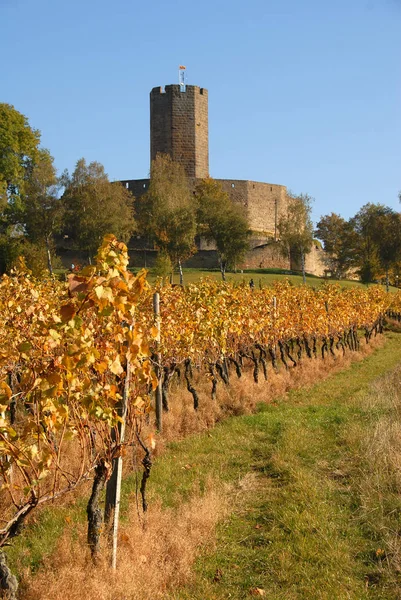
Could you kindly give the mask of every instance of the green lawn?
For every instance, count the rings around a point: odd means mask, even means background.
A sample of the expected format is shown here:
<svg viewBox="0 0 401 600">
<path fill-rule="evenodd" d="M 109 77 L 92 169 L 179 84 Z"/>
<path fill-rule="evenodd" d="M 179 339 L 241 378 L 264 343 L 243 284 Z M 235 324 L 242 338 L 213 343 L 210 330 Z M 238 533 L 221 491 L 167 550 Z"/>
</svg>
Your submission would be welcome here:
<svg viewBox="0 0 401 600">
<path fill-rule="evenodd" d="M 270 286 L 276 281 L 280 281 L 288 279 L 295 285 L 302 284 L 302 274 L 293 274 L 279 270 L 263 270 L 258 270 L 233 273 L 226 273 L 226 281 L 238 283 L 245 282 L 247 285 L 252 277 L 256 287 L 261 286 Z M 221 281 L 221 276 L 220 271 L 216 270 L 184 269 L 184 284 L 193 283 L 207 277 L 216 280 Z M 338 280 L 321 278 L 311 275 L 307 275 L 306 280 L 307 284 L 313 286 L 318 286 L 322 285 L 326 282 L 337 283 L 346 288 L 351 287 L 365 286 L 361 282 L 348 280 Z M 157 278 L 150 269 L 148 276 L 149 282 L 154 283 Z M 175 273 L 173 283 L 179 283 L 179 274 Z M 397 288 L 391 287 L 389 291 L 395 292 Z"/>
<path fill-rule="evenodd" d="M 255 286 L 270 286 L 276 281 L 280 281 L 288 279 L 295 285 L 302 285 L 302 274 L 276 269 L 260 269 L 258 270 L 248 270 L 241 272 L 234 273 L 230 272 L 226 272 L 226 281 L 231 282 L 248 284 L 251 278 L 254 280 Z M 203 278 L 212 278 L 210 279 L 221 281 L 221 274 L 219 270 L 206 270 L 189 268 L 183 269 L 184 277 L 184 284 L 196 282 Z M 340 280 L 321 278 L 306 274 L 306 284 L 316 287 L 322 285 L 326 282 L 340 284 L 343 288 L 363 286 L 367 285 L 357 281 L 344 279 Z M 55 269 L 55 275 L 63 281 L 66 275 L 70 271 L 63 269 Z M 148 279 L 151 284 L 154 284 L 157 278 L 152 269 L 148 269 Z M 179 283 L 179 274 L 175 272 L 173 283 Z M 393 294 L 398 289 L 390 285 L 390 290 Z M 140 270 L 138 266 L 132 269 L 135 274 Z M 170 277 L 165 277 L 166 281 L 169 281 Z"/>
</svg>

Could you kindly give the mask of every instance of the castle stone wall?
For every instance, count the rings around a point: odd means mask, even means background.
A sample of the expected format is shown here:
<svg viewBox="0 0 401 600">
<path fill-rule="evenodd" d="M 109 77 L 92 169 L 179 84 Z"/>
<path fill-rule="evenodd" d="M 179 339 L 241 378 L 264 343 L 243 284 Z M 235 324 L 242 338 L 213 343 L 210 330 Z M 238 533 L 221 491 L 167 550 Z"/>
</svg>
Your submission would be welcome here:
<svg viewBox="0 0 401 600">
<path fill-rule="evenodd" d="M 258 232 L 277 239 L 277 228 L 281 215 L 285 213 L 287 205 L 286 194 L 286 187 L 280 185 L 265 183 L 243 180 L 238 180 L 216 179 L 233 202 L 240 204 L 246 208 L 250 229 L 254 232 Z"/>
<path fill-rule="evenodd" d="M 258 269 L 277 268 L 285 270 L 289 270 L 291 267 L 289 257 L 283 255 L 281 251 L 280 244 L 274 241 L 272 241 L 262 246 L 258 246 L 251 249 L 246 253 L 244 260 L 240 265 L 240 269 Z"/>
<path fill-rule="evenodd" d="M 248 181 L 248 217 L 251 230 L 257 232 L 264 232 L 277 240 L 278 236 L 278 232 L 277 228 L 281 216 L 286 210 L 287 205 L 286 196 L 286 186 Z"/>
<path fill-rule="evenodd" d="M 153 88 L 150 94 L 150 111 L 151 161 L 155 159 L 158 153 L 169 154 L 174 162 L 182 163 L 188 178 L 204 178 L 208 176 L 209 169 L 208 160 L 208 93 L 206 89 L 195 86 L 186 86 L 186 91 L 181 91 L 180 85 L 167 85 L 164 92 L 161 87 Z"/>
<path fill-rule="evenodd" d="M 277 226 L 281 215 L 285 212 L 287 204 L 286 195 L 286 186 L 242 180 L 237 180 L 217 179 L 223 189 L 229 196 L 232 202 L 239 204 L 245 208 L 249 222 L 249 228 L 257 234 L 262 234 L 262 237 L 267 237 L 277 239 Z M 121 182 L 137 199 L 146 192 L 150 184 L 150 179 L 140 179 L 138 180 L 122 180 Z M 190 183 L 194 189 L 196 183 L 196 179 L 191 179 Z"/>
<path fill-rule="evenodd" d="M 155 158 L 157 153 L 172 154 L 172 105 L 171 94 L 165 93 L 161 87 L 153 88 L 150 94 L 150 142 L 151 162 Z"/>
<path fill-rule="evenodd" d="M 313 245 L 311 252 L 306 256 L 305 261 L 305 271 L 313 274 L 319 277 L 325 276 L 325 271 L 327 271 L 327 266 L 325 262 L 325 252 L 321 247 L 317 245 Z"/>
<path fill-rule="evenodd" d="M 133 194 L 134 198 L 138 198 L 147 192 L 150 183 L 150 179 L 140 179 L 136 180 L 122 180 L 120 183 L 125 187 Z"/>
<path fill-rule="evenodd" d="M 218 179 L 216 180 L 221 186 L 224 191 L 228 194 L 230 198 L 234 203 L 242 205 L 248 211 L 248 182 L 244 180 Z"/>
<path fill-rule="evenodd" d="M 319 277 L 324 276 L 327 269 L 325 261 L 325 253 L 323 249 L 317 244 L 313 244 L 310 252 L 305 255 L 305 272 L 310 273 Z M 297 271 L 302 271 L 302 265 L 300 256 L 298 254 L 292 253 L 291 260 L 291 269 Z"/>
</svg>

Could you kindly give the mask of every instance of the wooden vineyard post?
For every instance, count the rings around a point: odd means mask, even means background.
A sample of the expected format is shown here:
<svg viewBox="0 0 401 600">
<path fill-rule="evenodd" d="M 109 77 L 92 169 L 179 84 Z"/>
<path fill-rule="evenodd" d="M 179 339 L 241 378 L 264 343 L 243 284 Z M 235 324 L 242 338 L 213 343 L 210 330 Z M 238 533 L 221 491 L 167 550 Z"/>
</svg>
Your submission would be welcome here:
<svg viewBox="0 0 401 600">
<path fill-rule="evenodd" d="M 123 463 L 122 454 L 122 446 L 124 442 L 125 434 L 126 417 L 130 392 L 131 372 L 130 360 L 127 360 L 126 375 L 125 380 L 120 414 L 122 421 L 119 425 L 119 438 L 120 452 L 118 457 L 113 460 L 113 471 L 111 477 L 107 484 L 106 493 L 106 500 L 105 515 L 109 515 L 113 514 L 113 520 L 110 535 L 110 539 L 112 543 L 112 554 L 111 565 L 113 570 L 116 570 L 117 557 L 118 530 L 121 492 L 122 472 Z"/>
<path fill-rule="evenodd" d="M 273 329 L 273 341 L 274 341 L 272 349 L 272 364 L 273 368 L 277 373 L 276 351 L 277 340 L 276 339 L 276 327 L 277 305 L 277 300 L 276 296 L 274 296 L 272 301 L 273 311 L 272 317 Z"/>
<path fill-rule="evenodd" d="M 272 318 L 273 324 L 273 331 L 275 332 L 276 327 L 277 309 L 277 299 L 275 295 L 273 298 L 273 320 Z"/>
<path fill-rule="evenodd" d="M 156 342 L 156 374 L 158 383 L 155 394 L 156 427 L 159 432 L 162 432 L 162 386 L 161 375 L 162 371 L 161 366 L 161 354 L 159 350 L 160 342 L 160 297 L 157 291 L 153 296 L 154 323 L 157 329 Z"/>
</svg>

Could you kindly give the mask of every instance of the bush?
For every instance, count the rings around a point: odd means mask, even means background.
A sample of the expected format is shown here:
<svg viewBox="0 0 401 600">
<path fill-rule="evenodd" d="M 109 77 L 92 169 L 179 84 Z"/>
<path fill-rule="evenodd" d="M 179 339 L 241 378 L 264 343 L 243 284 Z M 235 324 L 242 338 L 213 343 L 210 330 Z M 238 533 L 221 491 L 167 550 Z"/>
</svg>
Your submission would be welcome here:
<svg viewBox="0 0 401 600">
<path fill-rule="evenodd" d="M 157 256 L 153 270 L 154 275 L 158 277 L 164 277 L 170 275 L 172 271 L 172 264 L 170 259 L 166 253 L 159 252 Z"/>
</svg>

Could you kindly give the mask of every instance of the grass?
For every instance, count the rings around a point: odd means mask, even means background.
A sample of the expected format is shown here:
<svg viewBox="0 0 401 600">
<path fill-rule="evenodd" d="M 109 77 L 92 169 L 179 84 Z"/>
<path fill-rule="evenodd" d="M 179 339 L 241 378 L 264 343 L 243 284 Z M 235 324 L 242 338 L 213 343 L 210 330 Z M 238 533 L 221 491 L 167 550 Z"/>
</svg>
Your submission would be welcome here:
<svg viewBox="0 0 401 600">
<path fill-rule="evenodd" d="M 177 600 L 244 598 L 262 593 L 271 600 L 350 599 L 400 599 L 399 548 L 398 533 L 400 529 L 401 483 L 397 478 L 399 463 L 389 469 L 386 461 L 398 448 L 391 444 L 377 453 L 374 465 L 367 451 L 387 437 L 385 424 L 394 423 L 396 415 L 400 427 L 400 415 L 390 399 L 401 380 L 400 369 L 391 387 L 382 382 L 371 390 L 371 384 L 400 361 L 400 339 L 393 334 L 388 345 L 365 360 L 311 388 L 290 392 L 287 397 L 272 405 L 262 405 L 260 414 L 241 418 L 223 425 L 213 433 L 213 440 L 206 440 L 197 451 L 208 463 L 208 472 L 214 468 L 225 480 L 240 481 L 248 472 L 257 475 L 248 492 L 233 500 L 234 509 L 230 518 L 219 527 L 216 552 L 202 556 L 197 562 L 195 582 L 169 596 Z M 381 426 L 382 438 L 376 438 Z M 380 398 L 380 388 L 386 388 Z"/>
<path fill-rule="evenodd" d="M 237 284 L 244 283 L 248 284 L 251 278 L 254 280 L 255 286 L 270 286 L 276 281 L 281 281 L 288 279 L 295 285 L 300 285 L 303 283 L 302 274 L 296 272 L 273 268 L 269 269 L 246 270 L 234 273 L 230 272 L 226 272 L 226 281 Z M 192 268 L 183 269 L 184 279 L 184 284 L 194 283 L 203 278 L 212 278 L 210 279 L 221 281 L 221 275 L 220 270 L 216 269 L 205 270 Z M 364 284 L 359 281 L 341 279 L 341 280 L 322 278 L 307 273 L 306 278 L 306 284 L 311 286 L 318 287 L 327 282 L 332 283 L 338 283 L 341 287 L 346 288 L 376 284 Z M 69 271 L 65 269 L 54 269 L 56 275 L 60 280 L 64 280 L 66 275 Z M 152 268 L 148 271 L 148 281 L 153 285 L 157 278 Z M 179 274 L 175 272 L 173 283 L 179 283 Z M 390 292 L 394 293 L 398 290 L 394 286 L 390 286 Z M 131 269 L 134 272 L 138 272 L 140 268 L 136 267 Z M 169 277 L 165 278 L 169 281 Z"/>
<path fill-rule="evenodd" d="M 400 529 L 401 485 L 397 478 L 397 444 L 397 430 L 401 440 L 401 418 L 392 399 L 393 387 L 381 378 L 392 372 L 401 359 L 401 335 L 390 332 L 384 347 L 318 384 L 289 392 L 269 404 L 260 404 L 258 414 L 226 419 L 210 431 L 170 443 L 167 451 L 155 462 L 149 485 L 150 512 L 145 530 L 137 523 L 135 504 L 135 477 L 128 478 L 124 485 L 125 513 L 120 542 L 121 567 L 116 580 L 105 567 L 89 575 L 85 549 L 84 502 L 80 500 L 77 506 L 51 508 L 43 512 L 28 536 L 21 537 L 9 553 L 11 565 L 24 574 L 23 582 L 24 598 L 65 599 L 84 597 L 88 600 L 134 599 L 207 600 L 247 598 L 261 589 L 269 599 L 352 599 L 397 599 L 397 533 Z M 68 522 L 67 542 L 59 537 Z M 213 547 L 213 530 L 218 520 L 217 540 Z M 191 565 L 201 549 L 201 554 L 191 575 Z M 205 543 L 211 545 L 213 551 L 206 551 Z"/>
<path fill-rule="evenodd" d="M 276 281 L 281 281 L 288 278 L 294 285 L 302 285 L 302 275 L 294 272 L 275 269 L 261 269 L 259 270 L 247 270 L 243 272 L 232 273 L 230 272 L 226 273 L 226 280 L 233 283 L 244 283 L 248 284 L 251 278 L 254 280 L 255 286 L 270 286 Z M 221 275 L 219 270 L 183 269 L 184 277 L 184 284 L 193 283 L 199 281 L 199 279 L 207 277 L 216 280 L 221 281 Z M 358 281 L 350 280 L 340 280 L 320 278 L 316 276 L 307 274 L 306 279 L 307 285 L 316 286 L 321 286 L 326 282 L 339 284 L 345 288 L 363 286 L 367 285 Z M 153 284 L 156 280 L 156 277 L 151 269 L 148 276 L 149 281 Z M 179 283 L 179 274 L 174 274 L 174 283 Z M 396 292 L 397 288 L 390 286 L 390 292 Z"/>
</svg>

